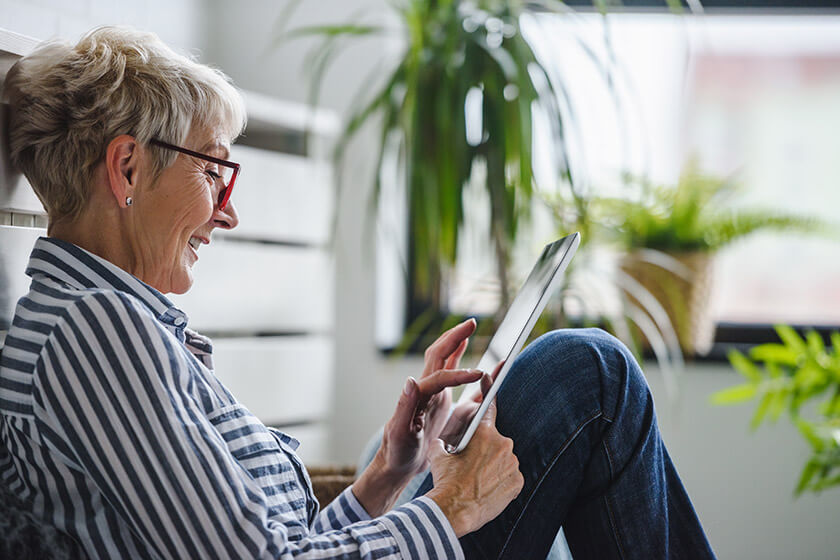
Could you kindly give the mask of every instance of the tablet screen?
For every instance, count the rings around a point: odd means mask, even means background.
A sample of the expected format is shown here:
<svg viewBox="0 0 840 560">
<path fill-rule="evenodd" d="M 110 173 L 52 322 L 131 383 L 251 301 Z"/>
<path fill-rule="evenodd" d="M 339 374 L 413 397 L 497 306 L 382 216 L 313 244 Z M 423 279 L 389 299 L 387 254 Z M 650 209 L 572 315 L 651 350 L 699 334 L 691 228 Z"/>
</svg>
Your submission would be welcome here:
<svg viewBox="0 0 840 560">
<path fill-rule="evenodd" d="M 546 246 L 542 252 L 522 287 L 516 296 L 491 340 L 487 349 L 476 367 L 484 372 L 493 373 L 498 369 L 495 380 L 480 407 L 475 401 L 481 391 L 480 382 L 469 384 L 465 388 L 440 436 L 444 441 L 449 452 L 457 452 L 463 449 L 477 426 L 489 403 L 495 395 L 514 359 L 521 349 L 547 303 L 550 296 L 560 283 L 565 269 L 579 245 L 579 234 L 575 233 Z"/>
</svg>

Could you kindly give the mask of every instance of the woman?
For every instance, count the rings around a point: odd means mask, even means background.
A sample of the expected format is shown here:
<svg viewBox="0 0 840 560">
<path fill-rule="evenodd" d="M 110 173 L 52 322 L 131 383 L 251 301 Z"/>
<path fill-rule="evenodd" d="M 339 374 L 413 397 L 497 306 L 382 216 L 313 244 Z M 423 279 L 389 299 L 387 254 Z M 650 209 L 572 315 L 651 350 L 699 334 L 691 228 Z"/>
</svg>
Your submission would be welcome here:
<svg viewBox="0 0 840 560">
<path fill-rule="evenodd" d="M 0 409 L 3 413 L 0 478 L 37 516 L 71 536 L 91 558 L 380 558 L 543 557 L 561 523 L 579 557 L 709 557 L 713 555 L 660 439 L 649 394 L 636 364 L 619 342 L 597 331 L 551 333 L 525 350 L 491 411 L 463 454 L 448 455 L 437 438 L 451 402 L 448 387 L 480 379 L 483 373 L 458 367 L 475 322 L 470 320 L 448 331 L 429 348 L 420 380 L 409 379 L 374 460 L 351 487 L 320 511 L 292 437 L 262 425 L 214 378 L 211 342 L 187 328 L 187 317 L 162 294 L 187 292 L 200 246 L 211 243 L 213 230 L 235 228 L 239 220 L 231 196 L 239 166 L 227 160 L 230 144 L 245 126 L 241 97 L 220 73 L 173 53 L 153 35 L 120 28 L 99 28 L 74 45 L 48 44 L 21 60 L 8 75 L 6 89 L 11 108 L 10 143 L 12 160 L 25 174 L 49 213 L 48 237 L 37 240 L 26 272 L 32 277 L 31 292 L 19 302 L 0 362 Z M 428 468 L 432 471 L 419 496 L 394 509 L 395 499 L 411 478 Z"/>
</svg>

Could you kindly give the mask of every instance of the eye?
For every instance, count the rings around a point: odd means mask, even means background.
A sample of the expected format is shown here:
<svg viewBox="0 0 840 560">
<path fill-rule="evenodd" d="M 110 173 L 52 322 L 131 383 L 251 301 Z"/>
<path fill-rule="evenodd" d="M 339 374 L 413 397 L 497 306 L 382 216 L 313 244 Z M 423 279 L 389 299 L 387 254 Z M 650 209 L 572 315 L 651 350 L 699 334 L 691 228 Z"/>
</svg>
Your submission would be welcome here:
<svg viewBox="0 0 840 560">
<path fill-rule="evenodd" d="M 207 168 L 206 173 L 214 182 L 219 180 L 222 176 L 214 170 L 212 169 L 208 169 Z"/>
</svg>

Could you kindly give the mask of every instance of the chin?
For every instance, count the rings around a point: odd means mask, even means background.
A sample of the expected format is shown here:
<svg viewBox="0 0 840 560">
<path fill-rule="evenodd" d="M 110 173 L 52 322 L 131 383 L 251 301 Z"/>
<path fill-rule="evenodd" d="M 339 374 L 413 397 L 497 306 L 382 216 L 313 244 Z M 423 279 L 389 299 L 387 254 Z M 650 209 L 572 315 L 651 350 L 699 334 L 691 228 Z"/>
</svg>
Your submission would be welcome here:
<svg viewBox="0 0 840 560">
<path fill-rule="evenodd" d="M 188 269 L 172 279 L 171 285 L 168 293 L 179 295 L 186 293 L 192 286 L 194 282 L 192 271 Z"/>
</svg>

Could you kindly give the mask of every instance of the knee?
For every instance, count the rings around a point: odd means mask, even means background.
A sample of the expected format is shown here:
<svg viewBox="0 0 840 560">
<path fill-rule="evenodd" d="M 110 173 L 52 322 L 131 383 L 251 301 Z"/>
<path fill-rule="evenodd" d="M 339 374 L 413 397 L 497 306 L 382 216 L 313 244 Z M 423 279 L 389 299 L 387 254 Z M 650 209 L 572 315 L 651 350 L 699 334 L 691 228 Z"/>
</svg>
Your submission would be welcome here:
<svg viewBox="0 0 840 560">
<path fill-rule="evenodd" d="M 521 355 L 522 360 L 552 360 L 558 363 L 579 362 L 594 361 L 610 363 L 615 362 L 635 362 L 635 358 L 626 346 L 617 338 L 601 329 L 595 328 L 577 328 L 556 330 L 543 334 L 528 345 Z"/>
<path fill-rule="evenodd" d="M 566 329 L 551 331 L 534 340 L 517 358 L 515 369 L 521 372 L 537 369 L 551 373 L 554 382 L 574 387 L 578 391 L 587 388 L 598 393 L 605 415 L 609 413 L 628 392 L 641 396 L 649 393 L 647 382 L 632 352 L 618 338 L 600 329 L 588 328 L 584 329 Z"/>
</svg>

